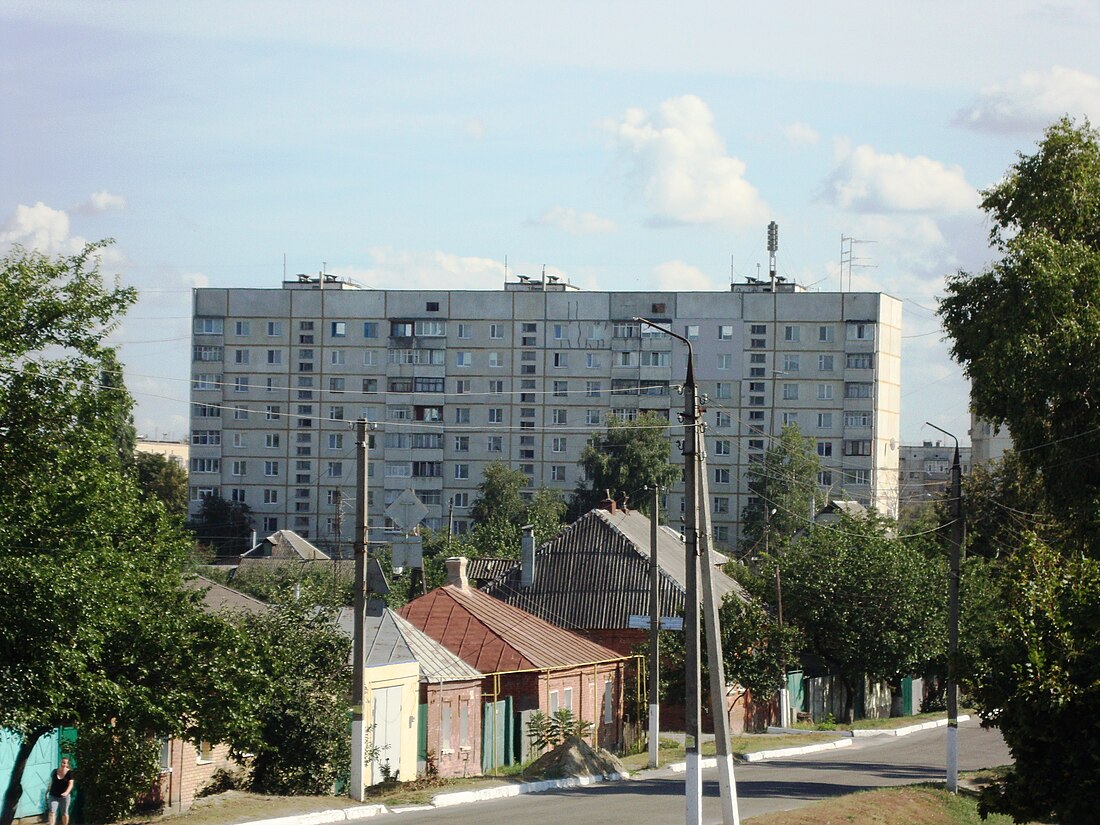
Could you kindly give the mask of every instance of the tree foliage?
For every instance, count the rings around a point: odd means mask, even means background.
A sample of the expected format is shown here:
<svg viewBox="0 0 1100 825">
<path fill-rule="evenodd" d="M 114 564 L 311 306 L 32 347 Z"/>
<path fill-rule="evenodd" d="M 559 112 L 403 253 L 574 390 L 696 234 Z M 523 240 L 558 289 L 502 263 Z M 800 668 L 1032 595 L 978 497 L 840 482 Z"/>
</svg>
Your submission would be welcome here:
<svg viewBox="0 0 1100 825">
<path fill-rule="evenodd" d="M 478 495 L 471 509 L 471 516 L 475 523 L 471 533 L 447 544 L 455 551 L 448 550 L 449 555 L 475 555 L 519 559 L 522 527 L 528 525 L 534 526 L 536 545 L 547 541 L 560 531 L 566 506 L 558 492 L 547 488 L 540 488 L 531 495 L 530 500 L 525 500 L 522 492 L 529 482 L 526 475 L 502 462 L 492 462 L 484 469 L 482 482 L 478 485 Z"/>
<path fill-rule="evenodd" d="M 799 627 L 789 624 L 782 625 L 758 602 L 746 603 L 731 594 L 724 600 L 719 612 L 724 666 L 726 677 L 747 689 L 756 700 L 766 700 L 782 686 L 785 670 L 799 661 L 804 642 L 804 635 Z"/>
<path fill-rule="evenodd" d="M 846 717 L 850 722 L 854 715 L 853 698 L 863 677 L 885 680 L 897 692 L 903 676 L 922 670 L 926 662 L 944 653 L 946 637 L 946 567 L 941 561 L 928 559 L 921 552 L 887 535 L 887 524 L 879 519 L 843 517 L 839 525 L 818 526 L 794 541 L 778 559 L 785 618 L 801 627 L 807 639 L 808 652 L 817 655 L 846 686 Z"/>
<path fill-rule="evenodd" d="M 1087 124 L 1079 127 L 1066 118 L 1050 126 L 1035 155 L 1022 155 L 1001 182 L 983 193 L 982 206 L 992 221 L 991 242 L 1002 257 L 978 274 L 962 272 L 950 277 L 939 312 L 952 343 L 952 353 L 971 380 L 973 410 L 996 425 L 1007 424 L 1021 461 L 1038 474 L 1050 509 L 1076 528 L 1077 540 L 1082 548 L 1100 527 L 1100 383 L 1097 379 L 1100 345 L 1100 135 Z"/>
<path fill-rule="evenodd" d="M 570 502 L 569 517 L 573 521 L 595 506 L 610 493 L 613 498 L 622 491 L 631 497 L 639 510 L 648 511 L 649 499 L 643 495 L 644 488 L 658 486 L 666 489 L 681 477 L 681 467 L 670 463 L 669 423 L 664 417 L 644 411 L 632 420 L 610 417 L 604 434 L 592 437 L 582 452 L 579 461 L 587 481 L 579 483 Z"/>
<path fill-rule="evenodd" d="M 118 436 L 129 420 L 132 401 L 119 382 L 103 380 L 118 364 L 102 340 L 135 297 L 132 291 L 104 287 L 95 259 L 104 245 L 89 245 L 79 255 L 54 259 L 17 250 L 0 263 L 0 291 L 6 308 L 0 323 L 0 530 L 5 540 L 0 552 L 0 726 L 18 731 L 21 742 L 0 819 L 6 825 L 14 814 L 25 759 L 41 734 L 57 726 L 72 725 L 92 736 L 111 728 L 123 733 L 196 735 L 199 718 L 213 737 L 224 735 L 243 707 L 236 691 L 227 690 L 239 659 L 224 645 L 233 635 L 199 609 L 195 597 L 181 588 L 181 571 L 190 550 L 190 539 L 157 502 L 142 501 Z M 194 667 L 200 653 L 209 667 Z M 93 764 L 81 767 L 86 776 L 95 771 Z"/>
<path fill-rule="evenodd" d="M 134 466 L 140 491 L 144 497 L 158 500 L 163 504 L 169 515 L 181 521 L 186 519 L 188 512 L 188 474 L 178 463 L 163 455 L 145 452 L 134 455 Z"/>
<path fill-rule="evenodd" d="M 784 427 L 778 438 L 773 440 L 761 462 L 750 464 L 747 473 L 749 491 L 760 503 L 746 505 L 743 514 L 742 543 L 746 553 L 763 551 L 765 534 L 769 545 L 781 546 L 799 531 L 806 529 L 812 519 L 814 506 L 822 506 L 826 503 L 818 487 L 820 464 L 813 439 L 802 435 L 797 426 L 792 424 Z"/>
<path fill-rule="evenodd" d="M 235 556 L 248 551 L 252 545 L 253 518 L 250 507 L 242 502 L 229 501 L 217 494 L 203 496 L 200 511 L 192 527 L 197 542 L 217 556 Z"/>
</svg>

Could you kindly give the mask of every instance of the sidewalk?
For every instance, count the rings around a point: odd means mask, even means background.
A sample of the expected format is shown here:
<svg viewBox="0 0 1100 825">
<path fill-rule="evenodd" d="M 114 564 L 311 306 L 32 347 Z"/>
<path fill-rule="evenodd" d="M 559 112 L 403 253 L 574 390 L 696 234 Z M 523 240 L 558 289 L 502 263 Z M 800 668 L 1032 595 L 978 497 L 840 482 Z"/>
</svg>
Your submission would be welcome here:
<svg viewBox="0 0 1100 825">
<path fill-rule="evenodd" d="M 251 821 L 241 825 L 329 825 L 333 823 L 354 822 L 388 814 L 434 809 L 566 788 L 580 787 L 606 782 L 624 781 L 643 776 L 648 772 L 643 770 L 635 774 L 615 774 L 599 777 L 581 777 L 504 785 L 468 791 L 444 792 L 434 796 L 429 804 L 410 806 L 364 805 Z M 758 751 L 745 754 L 739 761 L 758 762 L 852 746 L 855 737 L 886 736 L 898 737 L 932 728 L 946 726 L 947 720 L 943 719 L 899 728 L 850 731 L 830 731 L 821 733 L 848 737 L 837 740 L 798 747 Z M 663 766 L 659 769 L 681 774 L 686 768 L 685 761 Z M 700 758 L 701 769 L 716 766 L 716 757 Z M 769 733 L 791 733 L 806 734 L 806 730 L 769 728 Z M 959 722 L 967 721 L 970 716 L 960 715 Z"/>
</svg>

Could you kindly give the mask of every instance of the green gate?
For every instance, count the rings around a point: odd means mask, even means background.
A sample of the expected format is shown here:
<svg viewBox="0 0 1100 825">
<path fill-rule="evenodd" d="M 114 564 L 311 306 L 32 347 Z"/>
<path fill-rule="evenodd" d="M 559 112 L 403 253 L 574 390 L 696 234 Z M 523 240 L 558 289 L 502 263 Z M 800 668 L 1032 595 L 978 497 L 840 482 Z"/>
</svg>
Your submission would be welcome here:
<svg viewBox="0 0 1100 825">
<path fill-rule="evenodd" d="M 489 772 L 501 766 L 515 763 L 513 727 L 512 697 L 506 697 L 501 701 L 484 703 L 482 722 L 482 772 Z"/>
<path fill-rule="evenodd" d="M 74 753 L 77 730 L 73 728 L 60 728 L 42 736 L 36 743 L 27 760 L 22 778 L 22 793 L 17 803 L 15 818 L 40 816 L 46 812 L 46 795 L 51 779 L 51 773 L 58 765 L 62 755 L 69 757 L 74 771 L 76 766 Z M 7 788 L 21 741 L 21 737 L 13 731 L 0 728 L 0 787 Z M 78 788 L 73 794 L 70 811 L 74 819 L 78 808 Z"/>
</svg>

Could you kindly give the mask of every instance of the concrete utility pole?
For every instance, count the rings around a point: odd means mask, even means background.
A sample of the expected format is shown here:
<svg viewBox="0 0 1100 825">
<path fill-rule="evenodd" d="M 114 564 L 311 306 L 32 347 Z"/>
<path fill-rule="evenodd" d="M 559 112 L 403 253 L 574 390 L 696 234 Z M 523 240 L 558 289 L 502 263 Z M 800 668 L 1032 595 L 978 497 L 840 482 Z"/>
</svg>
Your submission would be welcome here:
<svg viewBox="0 0 1100 825">
<path fill-rule="evenodd" d="M 697 466 L 699 497 L 699 522 L 698 526 L 700 565 L 703 588 L 703 607 L 707 644 L 707 658 L 710 676 L 711 708 L 716 748 L 716 757 L 724 825 L 740 825 L 738 806 L 731 748 L 729 722 L 726 705 L 726 684 L 718 602 L 713 585 L 713 569 L 710 558 L 711 531 L 708 469 L 705 446 L 699 448 Z"/>
<path fill-rule="evenodd" d="M 358 801 L 365 801 L 366 767 L 366 736 L 365 713 L 366 698 L 365 679 L 365 627 L 367 579 L 366 570 L 368 539 L 367 449 L 368 445 L 367 420 L 361 419 L 356 422 L 357 487 L 356 514 L 354 605 L 352 726 L 351 763 L 349 786 L 350 797 Z"/>
<path fill-rule="evenodd" d="M 947 705 L 948 719 L 946 765 L 946 786 L 949 793 L 957 793 L 958 775 L 958 746 L 957 667 L 959 624 L 959 574 L 961 547 L 963 539 L 963 519 L 961 481 L 961 467 L 959 443 L 956 436 L 929 422 L 924 422 L 929 426 L 952 438 L 956 442 L 952 470 L 951 512 L 952 516 L 951 547 L 949 581 L 949 638 L 947 688 Z"/>
<path fill-rule="evenodd" d="M 702 825 L 702 783 L 699 748 L 700 738 L 701 670 L 698 582 L 697 430 L 698 402 L 694 376 L 692 347 L 689 340 L 644 318 L 636 317 L 635 321 L 657 329 L 685 343 L 688 348 L 687 370 L 683 389 L 684 411 L 679 415 L 684 427 L 683 453 L 685 470 L 685 563 L 686 567 L 684 617 L 685 657 L 685 792 L 686 825 Z"/>
<path fill-rule="evenodd" d="M 658 546 L 660 487 L 655 485 L 652 490 L 650 569 L 650 617 L 649 652 L 649 713 L 648 766 L 655 769 L 659 764 L 659 711 L 660 707 L 659 674 L 659 624 L 660 618 L 659 587 Z"/>
</svg>

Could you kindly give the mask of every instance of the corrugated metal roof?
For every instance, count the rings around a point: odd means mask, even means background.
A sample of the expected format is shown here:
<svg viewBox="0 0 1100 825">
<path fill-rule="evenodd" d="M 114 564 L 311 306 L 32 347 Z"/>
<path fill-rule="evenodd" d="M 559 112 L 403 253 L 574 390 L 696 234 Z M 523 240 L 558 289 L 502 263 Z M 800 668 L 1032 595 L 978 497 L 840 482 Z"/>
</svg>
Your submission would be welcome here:
<svg viewBox="0 0 1100 825">
<path fill-rule="evenodd" d="M 616 652 L 583 638 L 475 589 L 448 585 L 436 589 L 401 608 L 400 615 L 483 673 L 535 669 L 560 669 L 593 662 L 622 659 Z"/>
<path fill-rule="evenodd" d="M 650 520 L 638 511 L 618 511 L 613 514 L 597 508 L 582 517 L 536 551 L 534 583 L 528 588 L 520 587 L 521 571 L 517 568 L 485 588 L 487 593 L 560 626 L 575 629 L 604 629 L 627 628 L 630 615 L 649 615 L 649 574 Z M 658 529 L 659 598 L 661 616 L 682 615 L 686 586 L 686 561 L 684 544 L 676 532 L 663 526 Z M 746 601 L 751 599 L 740 585 L 716 567 L 726 560 L 721 554 L 711 553 L 713 582 L 719 600 L 731 593 Z"/>
<path fill-rule="evenodd" d="M 293 531 L 289 530 L 279 530 L 266 537 L 255 547 L 240 555 L 242 559 L 268 558 L 281 559 L 328 560 L 329 556 Z"/>
<path fill-rule="evenodd" d="M 201 575 L 196 575 L 182 581 L 185 588 L 201 592 L 204 608 L 208 611 L 214 613 L 226 611 L 238 611 L 250 613 L 262 613 L 270 609 L 267 604 L 253 597 L 218 583 Z"/>
<path fill-rule="evenodd" d="M 386 609 L 392 615 L 397 626 L 420 666 L 420 681 L 424 682 L 455 681 L 481 679 L 483 674 L 398 614 Z"/>
<path fill-rule="evenodd" d="M 497 580 L 519 565 L 519 561 L 512 559 L 489 557 L 472 557 L 468 559 L 467 576 L 471 583 L 487 583 Z"/>
<path fill-rule="evenodd" d="M 396 622 L 395 614 L 386 608 L 378 615 L 366 615 L 364 619 L 364 628 L 366 647 L 365 666 L 369 667 L 418 661 Z M 353 636 L 354 628 L 354 609 L 345 607 L 340 609 L 337 619 L 340 629 L 349 636 Z"/>
</svg>

